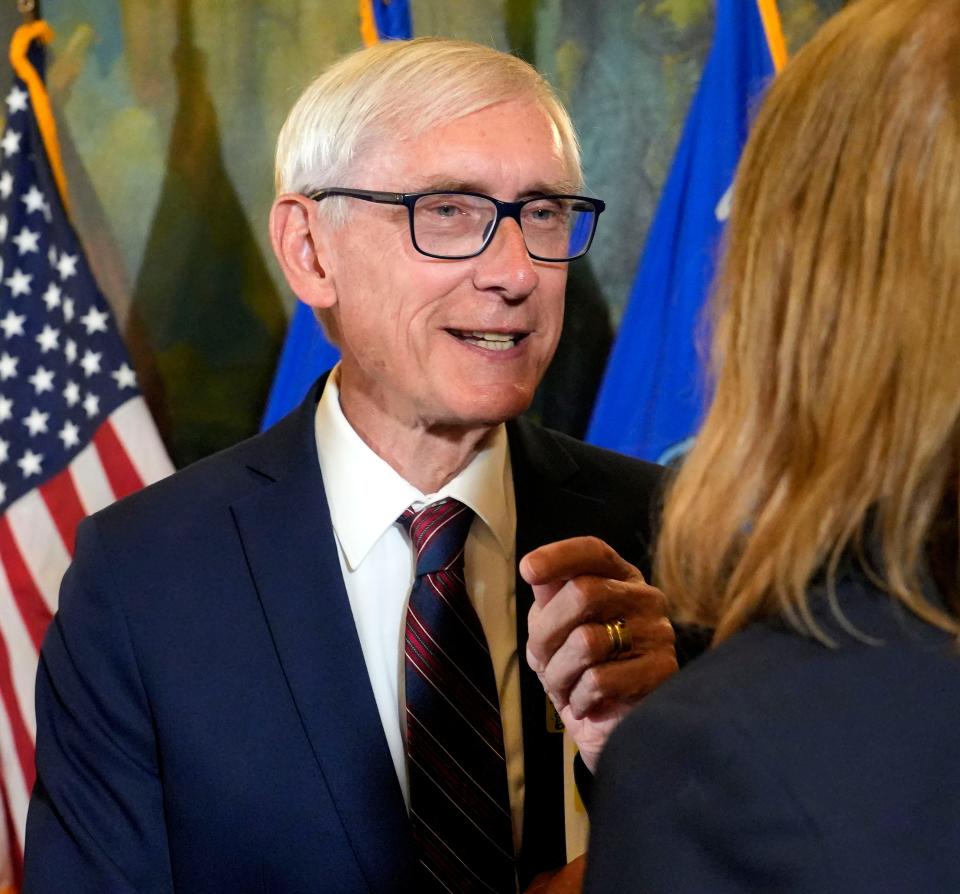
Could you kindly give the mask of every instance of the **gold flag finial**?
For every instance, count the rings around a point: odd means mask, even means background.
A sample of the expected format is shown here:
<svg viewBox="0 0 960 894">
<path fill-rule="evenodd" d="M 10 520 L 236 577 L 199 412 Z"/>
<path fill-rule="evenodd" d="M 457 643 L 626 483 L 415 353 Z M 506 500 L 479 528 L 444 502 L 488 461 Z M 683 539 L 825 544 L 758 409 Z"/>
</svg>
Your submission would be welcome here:
<svg viewBox="0 0 960 894">
<path fill-rule="evenodd" d="M 17 0 L 17 8 L 20 13 L 29 19 L 39 18 L 39 3 L 35 0 Z"/>
</svg>

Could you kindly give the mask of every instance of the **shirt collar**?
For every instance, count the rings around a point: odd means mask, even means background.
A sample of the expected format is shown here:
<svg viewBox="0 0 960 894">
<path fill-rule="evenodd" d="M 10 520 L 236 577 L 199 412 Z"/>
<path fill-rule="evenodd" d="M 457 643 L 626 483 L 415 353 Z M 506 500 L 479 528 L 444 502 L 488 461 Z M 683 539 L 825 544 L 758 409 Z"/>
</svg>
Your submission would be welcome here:
<svg viewBox="0 0 960 894">
<path fill-rule="evenodd" d="M 516 521 L 512 474 L 506 429 L 502 423 L 492 431 L 477 454 L 465 468 L 435 494 L 425 494 L 404 479 L 363 441 L 344 416 L 339 402 L 338 367 L 329 375 L 315 414 L 315 437 L 332 523 L 349 569 L 356 570 L 373 546 L 408 506 L 429 504 L 446 497 L 453 497 L 470 507 L 492 532 L 505 556 L 511 555 L 514 548 Z"/>
</svg>

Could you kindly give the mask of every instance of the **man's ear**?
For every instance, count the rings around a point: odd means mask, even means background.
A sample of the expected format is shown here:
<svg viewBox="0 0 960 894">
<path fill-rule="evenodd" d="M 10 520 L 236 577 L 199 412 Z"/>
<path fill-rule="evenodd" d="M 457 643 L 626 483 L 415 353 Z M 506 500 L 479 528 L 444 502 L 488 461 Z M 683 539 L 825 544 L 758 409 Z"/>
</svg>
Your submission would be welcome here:
<svg viewBox="0 0 960 894">
<path fill-rule="evenodd" d="M 302 195 L 290 193 L 280 195 L 274 202 L 270 213 L 269 228 L 272 247 L 287 281 L 295 295 L 303 302 L 315 308 L 331 307 L 337 302 L 323 225 L 317 220 L 314 201 Z"/>
</svg>

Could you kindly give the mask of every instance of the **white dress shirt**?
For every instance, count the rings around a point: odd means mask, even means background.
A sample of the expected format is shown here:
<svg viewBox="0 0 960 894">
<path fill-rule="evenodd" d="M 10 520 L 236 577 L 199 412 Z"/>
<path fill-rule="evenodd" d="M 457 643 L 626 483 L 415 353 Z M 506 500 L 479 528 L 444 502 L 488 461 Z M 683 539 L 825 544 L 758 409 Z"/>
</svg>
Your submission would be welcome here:
<svg viewBox="0 0 960 894">
<path fill-rule="evenodd" d="M 465 546 L 465 574 L 467 590 L 487 638 L 499 693 L 515 844 L 518 848 L 522 828 L 524 777 L 519 671 L 516 630 L 515 557 L 516 510 L 510 459 L 505 426 L 496 427 L 469 465 L 435 494 L 423 494 L 370 449 L 347 421 L 339 405 L 338 372 L 336 368 L 328 379 L 314 418 L 317 449 L 345 585 L 383 729 L 408 808 L 409 794 L 405 749 L 404 656 L 404 625 L 406 608 L 415 573 L 415 559 L 409 539 L 396 520 L 411 504 L 418 508 L 450 496 L 470 507 L 476 515 Z"/>
</svg>

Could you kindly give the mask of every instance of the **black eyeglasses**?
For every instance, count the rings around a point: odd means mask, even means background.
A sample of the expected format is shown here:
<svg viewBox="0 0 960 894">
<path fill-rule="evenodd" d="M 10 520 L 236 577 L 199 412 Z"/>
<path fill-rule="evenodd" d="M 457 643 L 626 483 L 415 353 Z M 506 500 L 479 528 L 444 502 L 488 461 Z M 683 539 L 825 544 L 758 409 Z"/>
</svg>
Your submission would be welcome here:
<svg viewBox="0 0 960 894">
<path fill-rule="evenodd" d="M 514 202 L 505 202 L 483 194 L 459 191 L 416 193 L 400 193 L 338 188 L 326 188 L 307 195 L 315 202 L 338 195 L 376 203 L 407 206 L 412 243 L 418 252 L 432 258 L 452 260 L 471 258 L 481 254 L 492 240 L 502 219 L 506 217 L 515 220 L 521 229 L 528 253 L 534 259 L 550 262 L 569 261 L 585 255 L 591 245 L 599 216 L 606 204 L 599 199 L 570 195 L 552 195 L 536 196 Z"/>
</svg>

